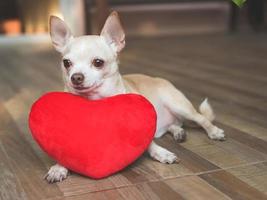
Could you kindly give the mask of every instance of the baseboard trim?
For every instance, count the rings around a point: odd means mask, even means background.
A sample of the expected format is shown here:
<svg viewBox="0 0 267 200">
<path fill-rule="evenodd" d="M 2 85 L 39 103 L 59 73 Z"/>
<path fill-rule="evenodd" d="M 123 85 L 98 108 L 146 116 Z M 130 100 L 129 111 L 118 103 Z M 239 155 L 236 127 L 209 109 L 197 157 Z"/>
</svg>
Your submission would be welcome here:
<svg viewBox="0 0 267 200">
<path fill-rule="evenodd" d="M 127 5 L 111 6 L 111 9 L 114 10 L 121 12 L 135 12 L 154 11 L 177 11 L 196 10 L 229 10 L 230 6 L 228 2 L 224 1 L 226 2 L 195 2 L 197 3 L 191 2 L 174 3 L 154 4 L 145 4 Z"/>
</svg>

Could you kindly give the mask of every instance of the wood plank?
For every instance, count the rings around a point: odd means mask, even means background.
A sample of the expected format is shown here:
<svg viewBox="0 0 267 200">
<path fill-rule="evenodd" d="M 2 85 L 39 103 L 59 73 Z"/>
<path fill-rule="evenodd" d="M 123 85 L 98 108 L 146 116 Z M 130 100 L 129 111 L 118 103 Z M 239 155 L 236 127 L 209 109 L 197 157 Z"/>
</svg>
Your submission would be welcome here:
<svg viewBox="0 0 267 200">
<path fill-rule="evenodd" d="M 243 132 L 239 130 L 238 129 L 223 125 L 224 124 L 218 123 L 220 127 L 222 127 L 225 131 L 227 133 L 228 137 L 232 138 L 237 141 L 250 147 L 260 152 L 267 154 L 267 142 L 261 139 L 257 138 L 253 136 Z"/>
<path fill-rule="evenodd" d="M 200 178 L 193 176 L 193 177 L 190 176 L 186 177 L 167 180 L 163 182 L 159 181 L 146 183 L 141 183 L 133 186 L 123 187 L 117 189 L 107 190 L 91 193 L 75 196 L 70 196 L 65 199 L 68 200 L 73 200 L 98 198 L 107 199 L 106 197 L 108 196 L 108 199 L 141 199 L 152 200 L 166 199 L 170 200 L 187 199 L 206 199 L 207 197 L 215 199 L 219 199 L 226 200 L 230 198 L 208 184 Z"/>
<path fill-rule="evenodd" d="M 93 180 L 89 178 L 77 175 L 78 174 L 73 173 L 63 182 L 58 184 L 59 188 L 64 194 L 64 196 L 69 196 L 80 195 L 85 194 L 89 192 L 95 192 L 130 186 L 146 182 L 153 182 L 168 177 L 182 176 L 190 174 L 193 174 L 193 172 L 184 166 L 179 164 L 169 165 L 163 164 L 153 160 L 146 155 L 141 157 L 137 162 L 118 173 L 107 178 L 99 180 Z"/>
<path fill-rule="evenodd" d="M 160 199 L 177 200 L 182 199 L 180 200 L 185 199 L 183 196 L 178 193 L 173 189 L 170 187 L 164 182 L 152 182 L 148 184 L 152 189 L 154 192 L 159 198 Z"/>
<path fill-rule="evenodd" d="M 150 181 L 161 180 L 167 178 L 184 176 L 189 175 L 195 173 L 191 169 L 187 167 L 187 164 L 180 163 L 176 164 L 169 165 L 163 164 L 159 162 L 152 159 L 151 158 L 147 153 L 146 155 L 146 159 L 135 168 L 132 170 L 137 170 L 138 172 L 141 168 L 142 172 L 144 167 L 148 169 L 146 175 L 147 176 L 148 176 Z M 166 146 L 166 148 L 169 148 L 169 146 Z M 178 155 L 179 156 L 180 156 L 179 152 Z"/>
<path fill-rule="evenodd" d="M 215 188 L 210 185 L 200 178 L 196 176 L 188 176 L 184 177 L 167 180 L 166 179 L 165 183 L 178 193 L 182 195 L 185 199 L 200 200 L 211 199 L 222 200 L 231 199 L 226 195 L 219 191 Z"/>
<path fill-rule="evenodd" d="M 267 129 L 261 126 L 247 121 L 234 116 L 228 114 L 224 114 L 223 111 L 216 109 L 215 111 L 217 118 L 216 116 L 216 121 L 226 125 L 227 126 L 232 127 L 248 134 L 258 138 L 262 140 L 267 141 L 267 137 L 266 133 Z"/>
<path fill-rule="evenodd" d="M 184 43 L 173 39 L 171 47 L 169 46 L 166 40 L 160 41 L 156 43 L 149 43 L 147 46 L 145 42 L 141 43 L 139 47 L 131 48 L 130 54 L 134 54 L 139 53 L 141 55 L 135 56 L 139 58 L 145 57 L 142 54 L 147 58 L 153 57 L 153 61 L 156 60 L 156 62 L 165 62 L 164 69 L 169 68 L 172 70 L 177 70 L 182 71 L 183 65 L 186 65 L 186 69 L 185 72 L 190 71 L 190 69 L 194 69 L 193 74 L 197 75 L 204 70 L 208 74 L 210 69 L 216 69 L 219 63 L 213 64 L 209 64 L 210 59 L 216 60 L 221 59 L 224 65 L 221 64 L 221 71 L 214 74 L 216 78 L 215 81 L 219 78 L 226 73 L 230 71 L 225 78 L 228 78 L 228 82 L 224 83 L 226 84 L 230 81 L 235 81 L 240 82 L 240 75 L 244 71 L 238 69 L 238 78 L 231 79 L 232 69 L 236 69 L 236 67 L 226 68 L 227 64 L 230 64 L 237 61 L 236 65 L 244 67 L 244 65 L 247 65 L 247 59 L 253 58 L 257 56 L 256 54 L 251 54 L 254 52 L 249 52 L 247 56 L 242 57 L 242 59 L 231 59 L 227 57 L 234 55 L 235 57 L 236 51 L 232 53 L 227 53 L 222 49 L 218 40 L 223 38 L 219 38 L 213 42 L 218 45 L 207 43 L 197 46 L 192 47 L 192 43 L 188 40 Z M 256 77 L 252 82 L 250 81 L 244 82 L 247 87 L 249 87 L 255 83 L 260 77 Z M 177 65 L 174 67 L 170 67 L 169 63 Z M 208 72 L 206 68 L 201 68 L 206 66 L 210 66 Z M 260 65 L 264 66 L 261 61 L 256 67 Z M 261 88 L 254 87 L 254 91 Z M 168 54 L 162 54 L 162 52 L 166 52 L 167 50 Z M 203 57 L 203 53 L 209 56 Z M 193 57 L 198 55 L 199 59 Z M 251 72 L 247 78 L 252 76 Z M 235 83 L 230 86 L 235 87 Z M 224 43 L 229 40 L 223 40 Z M 149 49 L 153 49 L 153 51 L 149 51 Z M 195 56 L 194 52 L 198 52 Z M 266 82 L 266 78 L 262 80 Z M 245 49 L 251 49 L 250 47 Z M 258 73 L 257 75 L 263 75 Z M 198 42 L 202 40 L 197 40 Z M 241 44 L 240 42 L 237 46 Z M 230 51 L 233 49 L 231 47 Z M 223 52 L 219 52 L 223 50 Z M 264 62 L 264 58 L 262 61 Z M 227 61 L 230 60 L 231 62 Z M 213 49 L 216 48 L 216 50 Z"/>
<path fill-rule="evenodd" d="M 65 196 L 71 196 L 85 194 L 89 192 L 94 192 L 113 189 L 127 186 L 131 186 L 139 183 L 158 180 L 161 178 L 153 169 L 153 166 L 148 165 L 150 164 L 145 165 L 142 163 L 146 162 L 153 163 L 152 158 L 142 157 L 134 163 L 125 169 L 118 173 L 107 178 L 99 180 L 94 180 L 86 177 L 80 176 L 74 173 L 71 174 L 68 179 L 61 183 L 57 183 L 59 187 L 63 192 Z M 149 166 L 150 168 L 146 167 Z"/>
<path fill-rule="evenodd" d="M 206 160 L 211 163 L 221 168 L 230 167 L 238 165 L 249 163 L 244 160 L 243 160 L 236 155 L 235 154 L 231 154 L 221 147 L 211 143 L 211 144 L 204 145 L 191 148 L 191 147 L 187 145 L 186 147 L 188 150 L 193 152 L 199 156 L 204 160 Z M 200 137 L 199 134 L 195 137 Z M 192 139 L 194 136 L 191 136 Z M 207 137 L 205 136 L 200 136 L 203 137 Z M 222 142 L 224 143 L 228 142 L 226 141 L 227 142 Z"/>
<path fill-rule="evenodd" d="M 117 189 L 117 190 L 124 199 L 131 200 L 137 200 L 135 199 L 142 200 L 146 200 L 148 196 L 147 193 L 142 190 L 140 190 L 135 186 L 131 186 L 133 187 L 124 187 Z M 151 197 L 150 200 L 152 200 Z"/>
<path fill-rule="evenodd" d="M 134 184 L 134 183 L 143 182 L 141 181 L 140 180 L 140 176 L 143 176 L 146 181 L 154 181 L 159 180 L 163 177 L 158 172 L 159 170 L 154 168 L 153 161 L 147 152 L 146 152 L 132 165 L 131 166 L 131 170 L 135 172 L 136 175 L 137 173 L 138 178 L 136 178 L 130 179 L 130 178 L 126 176 L 129 181 Z M 180 174 L 183 174 L 184 170 L 180 169 L 179 168 Z M 173 171 L 170 173 L 174 173 Z"/>
<path fill-rule="evenodd" d="M 232 111 L 232 107 L 230 102 L 222 102 L 212 99 L 214 98 L 209 98 L 209 102 L 210 102 L 216 115 L 216 124 L 217 122 L 220 127 L 221 125 L 234 128 L 234 130 L 240 130 L 240 131 L 253 136 L 262 140 L 267 141 L 267 136 L 266 134 L 267 128 L 263 127 L 258 124 L 254 123 L 249 120 L 239 117 L 241 116 L 240 114 L 243 109 L 248 109 L 246 108 L 242 108 L 237 105 L 234 105 L 235 109 L 238 113 L 237 115 Z M 199 104 L 200 106 L 200 99 L 201 99 L 199 95 L 194 95 L 193 92 L 188 92 L 190 91 L 185 90 L 186 96 L 188 96 L 190 100 L 195 105 L 196 109 Z M 254 117 L 257 119 L 256 111 L 254 111 L 250 110 L 251 114 L 249 115 L 255 115 Z M 201 97 L 204 98 L 205 96 Z"/>
<path fill-rule="evenodd" d="M 96 199 L 103 200 L 125 200 L 118 191 L 114 189 L 115 190 L 106 190 L 98 192 L 89 193 L 81 195 L 77 195 L 66 197 L 63 199 L 66 200 L 98 200 Z"/>
<path fill-rule="evenodd" d="M 225 171 L 217 171 L 219 172 L 209 173 L 199 175 L 202 179 L 208 182 L 208 183 L 222 192 L 233 199 L 240 200 L 246 199 L 249 200 L 256 200 L 254 199 L 261 200 L 266 200 L 267 196 L 262 193 L 256 189 L 250 186 L 236 177 L 229 173 Z"/>
<path fill-rule="evenodd" d="M 60 183 L 57 183 L 58 186 L 63 193 L 65 197 L 72 196 L 80 195 L 93 192 L 111 189 L 116 187 L 114 185 L 110 179 L 108 178 L 106 178 L 98 180 L 94 180 L 87 177 L 81 176 L 77 174 L 73 173 L 66 179 L 66 180 Z"/>
<path fill-rule="evenodd" d="M 267 199 L 267 181 L 266 183 L 267 177 L 267 162 L 262 162 L 264 163 L 260 163 L 252 165 L 243 166 L 230 169 L 227 169 L 226 171 L 232 174 L 252 187 L 253 187 L 265 194 Z"/>
<path fill-rule="evenodd" d="M 180 194 L 175 191 L 165 183 L 161 181 L 157 181 L 155 182 L 143 183 L 135 185 L 136 186 L 127 187 L 123 187 L 116 190 L 126 199 L 138 199 L 155 200 L 164 199 L 173 200 L 177 200 L 184 199 Z"/>
<path fill-rule="evenodd" d="M 106 196 L 108 200 L 113 200 L 111 199 L 118 200 L 123 200 L 124 199 L 120 193 L 116 190 L 108 190 L 103 192 L 105 196 Z"/>
<path fill-rule="evenodd" d="M 221 98 L 225 98 L 227 95 L 227 100 L 242 105 L 256 109 L 260 110 L 259 105 L 262 105 L 261 110 L 267 111 L 263 107 L 267 104 L 261 96 L 257 96 L 248 94 L 246 92 L 242 92 L 233 88 L 225 88 L 225 86 L 219 85 L 213 82 L 213 80 L 202 79 L 195 76 L 192 79 L 191 75 L 186 74 L 186 70 L 177 72 L 172 70 L 168 70 L 164 68 L 165 63 L 155 62 L 157 61 L 150 61 L 153 59 L 148 59 L 145 57 L 140 57 L 139 56 L 137 60 L 135 56 L 131 56 L 127 55 L 129 56 L 124 56 L 124 60 L 121 62 L 129 62 L 134 63 L 134 69 L 140 69 L 139 73 L 140 72 L 146 73 L 155 76 L 165 77 L 165 78 L 169 79 L 175 83 L 180 83 L 178 84 L 189 88 L 193 90 L 197 90 L 196 92 L 200 93 L 200 92 L 204 95 L 209 96 L 215 99 Z M 173 65 L 172 69 L 174 69 L 176 65 Z M 125 65 L 125 67 L 129 67 L 129 65 Z M 150 70 L 154 68 L 154 71 Z M 169 62 L 168 65 L 171 65 Z M 195 86 L 199 86 L 196 88 Z"/>
<path fill-rule="evenodd" d="M 180 145 L 169 135 L 165 135 L 164 138 L 158 139 L 155 140 L 157 144 L 158 144 L 166 148 L 177 155 L 181 160 L 181 162 L 177 165 L 183 165 L 187 168 L 191 170 L 192 172 L 196 173 L 213 170 L 217 170 L 220 169 L 219 167 L 209 161 L 205 159 L 193 152 L 187 149 Z"/>
<path fill-rule="evenodd" d="M 263 80 L 262 82 L 258 81 L 250 81 L 250 79 L 243 78 L 239 76 L 234 76 L 231 72 L 226 75 L 224 73 L 229 71 L 224 69 L 218 72 L 218 70 L 214 70 L 214 66 L 203 62 L 180 58 L 179 55 L 172 55 L 172 53 L 162 55 L 161 49 L 156 49 L 153 51 L 149 51 L 145 47 L 140 49 L 136 49 L 136 51 L 131 50 L 125 57 L 136 58 L 136 57 L 144 59 L 149 60 L 153 59 L 153 61 L 160 65 L 165 67 L 163 69 L 167 71 L 174 72 L 178 75 L 182 75 L 188 77 L 195 77 L 199 79 L 214 83 L 219 86 L 223 86 L 225 88 L 230 90 L 235 89 L 245 94 L 253 95 L 261 97 L 267 97 L 267 92 L 260 89 L 266 84 Z M 141 56 L 145 54 L 145 58 Z M 206 68 L 210 65 L 209 69 Z"/>
<path fill-rule="evenodd" d="M 58 187 L 47 184 L 42 178 L 46 171 L 47 170 L 41 161 L 36 155 L 31 147 L 25 140 L 20 132 L 17 128 L 16 125 L 11 117 L 4 107 L 0 103 L 0 121 L 5 121 L 8 126 L 7 127 L 3 127 L 0 136 L 1 144 L 1 148 L 4 149 L 6 155 L 11 169 L 14 174 L 20 181 L 23 189 L 28 199 L 41 199 L 53 197 L 59 197 L 63 194 L 59 191 Z"/>
<path fill-rule="evenodd" d="M 10 55 L 5 59 L 8 59 L 8 64 L 9 68 L 2 69 L 4 70 L 2 71 L 6 70 L 9 75 L 6 75 L 11 79 L 11 83 L 17 86 L 17 87 L 21 87 L 21 86 L 21 80 L 25 80 L 22 83 L 23 85 L 28 87 L 31 88 L 44 89 L 42 88 L 45 84 L 46 87 L 51 89 L 58 85 L 60 80 L 60 75 L 61 75 L 59 67 L 55 67 L 53 74 L 52 72 L 48 73 L 46 69 L 47 67 L 47 62 L 41 58 L 39 58 L 39 61 L 34 63 L 32 62 L 33 58 L 29 58 L 26 60 L 22 59 L 24 58 L 16 57 L 19 59 L 12 59 L 11 55 Z M 13 76 L 13 74 L 17 74 L 17 76 Z"/>
<path fill-rule="evenodd" d="M 214 141 L 209 139 L 205 133 L 199 129 L 187 129 L 186 127 L 187 133 L 187 142 L 179 144 L 192 152 L 193 152 L 212 163 L 222 168 L 233 167 L 233 166 L 247 164 L 267 160 L 267 154 L 263 153 L 252 147 L 246 145 L 246 143 L 243 144 L 240 140 L 233 140 L 231 137 L 231 132 L 227 131 L 227 140 L 223 142 Z M 253 139 L 251 143 L 254 143 Z"/>
<path fill-rule="evenodd" d="M 266 48 L 263 44 L 266 39 L 265 37 L 261 37 L 257 38 L 253 37 L 244 37 L 241 35 L 234 37 L 231 36 L 221 37 L 219 35 L 211 37 L 204 36 L 196 37 L 184 37 L 184 41 L 181 37 L 179 38 L 162 38 L 157 42 L 153 42 L 153 40 L 148 41 L 146 40 L 141 43 L 135 43 L 141 45 L 142 45 L 142 49 L 148 48 L 153 49 L 159 49 L 163 52 L 168 51 L 170 55 L 179 56 L 189 60 L 203 61 L 207 63 L 212 62 L 219 64 L 220 63 L 226 63 L 233 64 L 233 69 L 239 66 L 240 63 L 243 63 L 242 68 L 248 70 L 258 75 L 260 71 L 258 69 L 266 70 L 265 66 L 266 62 L 264 54 Z M 256 66 L 253 63 L 258 62 Z M 138 48 L 137 45 L 133 46 Z M 171 43 L 173 45 L 168 45 Z M 253 70 L 255 68 L 258 70 Z"/>
<path fill-rule="evenodd" d="M 0 171 L 1 169 L 0 178 L 0 199 L 7 200 L 24 200 L 28 198 L 27 195 L 24 190 L 20 181 L 16 175 L 14 173 L 11 166 L 7 155 L 3 146 L 2 142 L 0 142 Z"/>
<path fill-rule="evenodd" d="M 84 195 L 78 195 L 66 197 L 65 196 L 64 200 L 86 200 L 84 199 L 89 200 L 110 200 L 105 196 L 104 192 L 98 192 L 96 193 L 91 193 Z"/>
<path fill-rule="evenodd" d="M 137 166 L 141 164 L 141 159 L 143 160 L 144 158 L 143 157 L 141 158 L 136 162 L 131 165 L 121 172 L 121 176 L 122 175 L 129 180 L 130 183 L 134 184 L 142 182 L 145 182 L 149 180 L 144 174 L 138 172 L 141 172 L 139 171 L 135 171 L 134 169 L 139 167 Z M 152 171 L 149 172 L 152 173 Z"/>
</svg>

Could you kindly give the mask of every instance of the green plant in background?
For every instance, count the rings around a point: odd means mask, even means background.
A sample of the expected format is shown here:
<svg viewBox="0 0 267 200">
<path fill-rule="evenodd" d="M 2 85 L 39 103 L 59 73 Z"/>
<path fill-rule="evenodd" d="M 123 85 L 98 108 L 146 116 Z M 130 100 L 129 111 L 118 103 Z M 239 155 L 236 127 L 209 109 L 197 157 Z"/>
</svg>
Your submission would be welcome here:
<svg viewBox="0 0 267 200">
<path fill-rule="evenodd" d="M 237 6 L 241 7 L 246 1 L 247 0 L 232 0 Z"/>
</svg>

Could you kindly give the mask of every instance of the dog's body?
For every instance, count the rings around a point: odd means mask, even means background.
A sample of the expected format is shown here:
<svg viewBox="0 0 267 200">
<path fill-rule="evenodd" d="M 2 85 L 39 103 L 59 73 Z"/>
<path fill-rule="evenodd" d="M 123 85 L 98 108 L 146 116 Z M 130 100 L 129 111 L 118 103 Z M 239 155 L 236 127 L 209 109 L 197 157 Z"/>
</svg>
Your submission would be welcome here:
<svg viewBox="0 0 267 200">
<path fill-rule="evenodd" d="M 168 81 L 160 78 L 155 78 L 139 74 L 121 76 L 118 70 L 117 54 L 123 49 L 125 44 L 124 33 L 121 27 L 117 13 L 112 13 L 107 20 L 102 31 L 100 36 L 85 36 L 73 38 L 64 22 L 58 18 L 52 17 L 50 22 L 51 30 L 51 36 L 54 46 L 63 56 L 62 70 L 66 88 L 69 92 L 83 96 L 89 99 L 100 99 L 118 94 L 135 93 L 145 96 L 154 106 L 157 113 L 157 128 L 155 137 L 160 137 L 168 131 L 173 134 L 174 140 L 183 141 L 185 138 L 185 133 L 181 126 L 184 120 L 188 120 L 193 121 L 204 128 L 211 139 L 220 140 L 224 140 L 224 136 L 223 131 L 211 123 L 214 118 L 212 109 L 206 100 L 200 105 L 200 114 L 196 111 L 188 99 Z M 148 151 L 151 157 L 163 163 L 174 163 L 178 159 L 175 154 L 162 147 L 158 146 L 155 142 L 152 142 L 148 149 Z M 67 177 L 68 170 L 59 164 L 52 166 L 46 176 L 46 178 L 49 182 L 60 181 Z"/>
</svg>

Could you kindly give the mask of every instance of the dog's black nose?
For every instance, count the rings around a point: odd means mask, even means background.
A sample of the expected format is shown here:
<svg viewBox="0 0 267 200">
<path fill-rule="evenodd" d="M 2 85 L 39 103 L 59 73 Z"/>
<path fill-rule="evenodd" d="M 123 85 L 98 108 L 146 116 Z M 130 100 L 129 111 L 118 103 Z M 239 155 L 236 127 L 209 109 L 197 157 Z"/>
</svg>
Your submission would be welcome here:
<svg viewBox="0 0 267 200">
<path fill-rule="evenodd" d="M 83 83 L 84 79 L 84 75 L 81 73 L 76 73 L 72 75 L 71 78 L 71 82 L 75 85 L 79 85 Z"/>
</svg>

